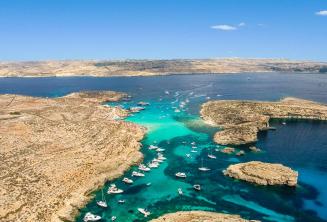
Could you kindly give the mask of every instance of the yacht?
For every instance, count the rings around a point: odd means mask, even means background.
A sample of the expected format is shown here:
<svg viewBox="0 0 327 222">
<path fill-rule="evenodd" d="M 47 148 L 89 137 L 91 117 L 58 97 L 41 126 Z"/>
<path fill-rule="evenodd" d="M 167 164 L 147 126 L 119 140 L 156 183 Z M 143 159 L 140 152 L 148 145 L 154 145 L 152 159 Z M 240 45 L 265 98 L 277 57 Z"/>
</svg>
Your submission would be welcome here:
<svg viewBox="0 0 327 222">
<path fill-rule="evenodd" d="M 140 164 L 138 168 L 139 170 L 146 171 L 146 172 L 150 171 L 150 168 L 146 167 L 144 164 Z"/>
<path fill-rule="evenodd" d="M 118 199 L 118 203 L 122 204 L 125 203 L 125 200 L 121 200 L 123 199 L 119 200 Z"/>
<path fill-rule="evenodd" d="M 122 189 L 118 189 L 115 184 L 111 184 L 111 187 L 110 185 L 109 189 L 107 193 L 110 194 L 116 194 L 123 193 L 123 190 Z"/>
<path fill-rule="evenodd" d="M 178 191 L 179 195 L 183 195 L 183 192 L 181 188 L 178 188 Z"/>
<path fill-rule="evenodd" d="M 159 153 L 157 159 L 160 160 L 166 160 L 167 158 L 163 156 L 164 155 Z"/>
<path fill-rule="evenodd" d="M 146 217 L 150 215 L 150 212 L 145 209 L 141 208 L 138 208 L 138 211 L 144 215 L 144 217 Z"/>
<path fill-rule="evenodd" d="M 99 201 L 96 202 L 98 206 L 105 208 L 109 207 L 108 206 L 106 201 L 104 197 L 103 189 L 101 190 L 102 192 L 102 199 L 103 200 Z"/>
<path fill-rule="evenodd" d="M 132 176 L 139 177 L 143 177 L 146 176 L 142 173 L 135 171 L 133 171 L 132 174 Z"/>
<path fill-rule="evenodd" d="M 216 155 L 208 154 L 208 158 L 212 159 L 216 159 L 218 157 L 214 156 Z"/>
<path fill-rule="evenodd" d="M 95 215 L 89 212 L 87 213 L 86 213 L 83 219 L 84 222 L 94 221 L 98 221 L 102 219 L 101 216 Z"/>
<path fill-rule="evenodd" d="M 127 184 L 132 184 L 133 182 L 134 181 L 126 177 L 124 177 L 122 181 Z"/>
<path fill-rule="evenodd" d="M 185 173 L 181 172 L 178 172 L 174 175 L 177 177 L 182 178 L 186 178 L 187 177 Z"/>
<path fill-rule="evenodd" d="M 202 190 L 201 189 L 201 186 L 199 184 L 195 184 L 194 186 L 193 184 L 193 188 L 198 191 Z"/>
<path fill-rule="evenodd" d="M 151 145 L 147 148 L 150 150 L 158 149 L 160 147 L 153 145 Z"/>
<path fill-rule="evenodd" d="M 159 163 L 157 162 L 153 161 L 147 165 L 149 166 L 147 167 L 152 168 L 158 168 L 159 167 Z"/>
<path fill-rule="evenodd" d="M 186 157 L 189 158 L 191 157 L 191 154 L 186 154 Z"/>
<path fill-rule="evenodd" d="M 156 149 L 157 152 L 161 152 L 165 151 L 165 149 L 159 148 Z"/>
<path fill-rule="evenodd" d="M 210 171 L 211 169 L 203 166 L 203 159 L 202 157 L 202 162 L 201 167 L 198 168 L 198 170 L 203 171 Z"/>
</svg>

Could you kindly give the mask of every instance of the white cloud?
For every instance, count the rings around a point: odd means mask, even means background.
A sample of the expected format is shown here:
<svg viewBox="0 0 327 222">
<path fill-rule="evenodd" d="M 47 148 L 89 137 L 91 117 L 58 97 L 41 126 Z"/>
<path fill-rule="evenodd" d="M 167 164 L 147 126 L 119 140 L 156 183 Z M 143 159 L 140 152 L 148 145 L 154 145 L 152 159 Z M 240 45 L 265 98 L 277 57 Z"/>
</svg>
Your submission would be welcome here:
<svg viewBox="0 0 327 222">
<path fill-rule="evenodd" d="M 247 24 L 244 22 L 242 22 L 237 25 L 240 27 L 245 26 Z"/>
<path fill-rule="evenodd" d="M 215 29 L 225 31 L 230 31 L 237 30 L 237 27 L 229 25 L 214 25 L 216 26 L 211 26 L 212 29 Z"/>
<path fill-rule="evenodd" d="M 316 12 L 316 15 L 323 16 L 327 16 L 327 10 L 324 10 Z"/>
</svg>

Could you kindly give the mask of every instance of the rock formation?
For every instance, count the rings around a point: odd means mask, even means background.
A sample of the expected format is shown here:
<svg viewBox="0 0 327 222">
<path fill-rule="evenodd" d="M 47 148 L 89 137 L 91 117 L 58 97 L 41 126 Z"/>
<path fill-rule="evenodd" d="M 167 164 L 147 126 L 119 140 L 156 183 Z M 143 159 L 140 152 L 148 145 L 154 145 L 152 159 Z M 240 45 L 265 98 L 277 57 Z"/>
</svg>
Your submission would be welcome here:
<svg viewBox="0 0 327 222">
<path fill-rule="evenodd" d="M 240 163 L 231 165 L 224 171 L 224 175 L 237 179 L 238 179 L 253 183 L 260 185 L 280 185 L 295 186 L 297 185 L 298 173 L 290 168 L 279 164 L 265 163 L 258 161 L 250 161 L 252 162 Z"/>
<path fill-rule="evenodd" d="M 237 73 L 260 72 L 302 72 L 321 73 L 326 72 L 327 63 L 322 62 L 302 61 L 293 61 L 282 59 L 245 59 L 232 58 L 228 59 L 223 59 L 173 60 L 130 60 L 108 61 L 46 61 L 24 62 L 0 62 L 0 76 L 12 77 L 13 76 L 31 76 L 35 77 L 54 76 L 145 76 L 158 75 L 199 73 L 197 74 L 208 73 Z"/>
<path fill-rule="evenodd" d="M 119 107 L 105 107 L 99 103 L 109 101 L 116 101 L 124 96 L 120 93 L 110 92 L 87 92 L 83 93 L 75 93 L 59 98 L 39 98 L 16 95 L 0 95 L 0 187 L 0 221 L 73 221 L 78 208 L 82 207 L 90 197 L 90 193 L 101 186 L 107 179 L 116 177 L 141 160 L 142 155 L 139 151 L 140 145 L 139 141 L 143 138 L 145 132 L 143 128 L 131 123 L 116 120 L 117 118 L 126 116 L 127 112 Z"/>
<path fill-rule="evenodd" d="M 202 211 L 186 211 L 184 212 L 179 212 L 167 214 L 160 217 L 150 221 L 153 222 L 260 222 L 257 220 L 250 220 L 242 219 L 239 215 L 235 215 L 219 213 L 210 212 Z"/>
<path fill-rule="evenodd" d="M 218 126 L 223 129 L 215 134 L 214 139 L 218 144 L 227 145 L 237 145 L 253 143 L 257 141 L 257 134 L 259 130 L 265 130 L 269 129 L 269 121 L 271 118 L 284 119 L 282 118 L 288 119 L 292 118 L 297 119 L 327 120 L 327 107 L 326 105 L 300 99 L 292 98 L 286 98 L 278 102 L 245 101 L 231 100 L 210 101 L 203 104 L 201 110 L 201 115 L 204 120 L 211 124 Z"/>
</svg>

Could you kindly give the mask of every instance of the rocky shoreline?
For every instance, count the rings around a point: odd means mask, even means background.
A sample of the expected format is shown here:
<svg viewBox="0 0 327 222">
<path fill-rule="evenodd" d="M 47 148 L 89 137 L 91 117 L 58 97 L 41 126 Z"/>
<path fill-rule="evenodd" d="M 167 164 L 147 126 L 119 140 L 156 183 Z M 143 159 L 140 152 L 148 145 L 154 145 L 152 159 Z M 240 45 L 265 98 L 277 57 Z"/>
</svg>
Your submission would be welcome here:
<svg viewBox="0 0 327 222">
<path fill-rule="evenodd" d="M 80 61 L 76 60 L 66 61 L 49 61 L 17 62 L 0 62 L 0 77 L 43 77 L 56 76 L 60 77 L 71 76 L 94 76 L 99 77 L 122 76 L 150 76 L 159 75 L 182 74 L 197 74 L 210 73 L 214 74 L 225 73 L 247 73 L 251 72 L 262 73 L 268 72 L 315 73 L 327 73 L 327 62 L 301 61 L 295 61 L 283 59 L 249 59 L 228 58 L 224 59 L 186 59 L 164 60 L 126 60 Z"/>
<path fill-rule="evenodd" d="M 320 120 L 327 120 L 327 106 L 324 104 L 316 103 L 311 101 L 294 98 L 286 98 L 278 102 L 248 101 L 227 100 L 211 101 L 204 103 L 201 108 L 201 117 L 207 122 L 223 129 L 217 132 L 214 137 L 215 142 L 222 145 L 237 145 L 250 144 L 257 141 L 257 133 L 260 131 L 269 129 L 269 119 L 297 119 Z"/>
<path fill-rule="evenodd" d="M 247 220 L 242 218 L 238 215 L 227 214 L 211 212 L 203 211 L 182 211 L 178 212 L 166 214 L 156 219 L 151 220 L 151 222 L 210 222 L 259 222 L 261 221 L 255 220 Z"/>
<path fill-rule="evenodd" d="M 224 172 L 224 175 L 237 179 L 238 179 L 253 183 L 260 185 L 285 185 L 293 187 L 297 185 L 298 176 L 298 172 L 295 171 L 288 167 L 284 166 L 281 164 L 264 163 L 259 161 L 251 161 L 249 162 L 230 165 Z"/>
<path fill-rule="evenodd" d="M 127 116 L 127 111 L 117 107 L 104 107 L 101 103 L 111 101 L 116 101 L 126 96 L 121 93 L 106 91 L 104 92 L 91 92 L 75 93 L 59 98 L 40 98 L 16 95 L 0 95 L 0 144 L 1 148 L 0 153 L 1 160 L 0 167 L 1 176 L 0 185 L 0 221 L 73 221 L 78 211 L 91 197 L 90 193 L 104 184 L 105 181 L 119 176 L 132 165 L 138 163 L 144 157 L 139 150 L 140 146 L 139 142 L 145 134 L 145 129 L 137 125 L 116 119 Z"/>
</svg>

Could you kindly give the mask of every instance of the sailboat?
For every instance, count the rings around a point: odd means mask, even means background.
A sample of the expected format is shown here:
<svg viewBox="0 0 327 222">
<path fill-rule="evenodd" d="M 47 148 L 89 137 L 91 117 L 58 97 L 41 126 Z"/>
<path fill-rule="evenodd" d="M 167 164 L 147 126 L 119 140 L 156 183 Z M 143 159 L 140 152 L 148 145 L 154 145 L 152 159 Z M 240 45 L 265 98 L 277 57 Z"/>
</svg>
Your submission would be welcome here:
<svg viewBox="0 0 327 222">
<path fill-rule="evenodd" d="M 216 156 L 212 154 L 212 150 L 210 148 L 210 153 L 208 154 L 208 158 L 212 159 L 216 159 L 217 157 Z"/>
<path fill-rule="evenodd" d="M 203 159 L 202 157 L 202 162 L 201 167 L 198 168 L 198 170 L 203 171 L 210 171 L 211 169 L 203 166 Z"/>
<path fill-rule="evenodd" d="M 108 206 L 104 196 L 103 189 L 101 190 L 102 194 L 102 198 L 101 201 L 97 201 L 97 205 L 104 208 L 107 208 Z"/>
</svg>

